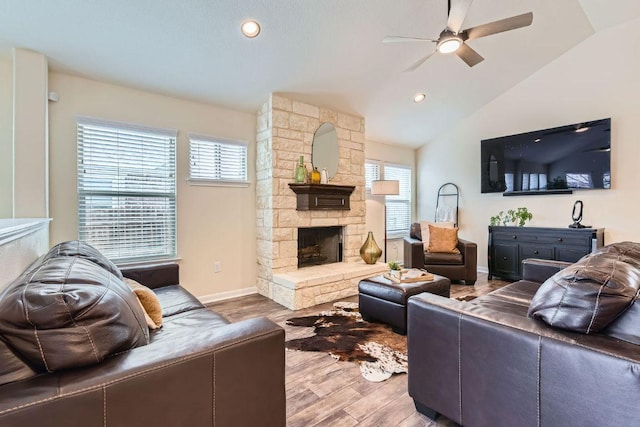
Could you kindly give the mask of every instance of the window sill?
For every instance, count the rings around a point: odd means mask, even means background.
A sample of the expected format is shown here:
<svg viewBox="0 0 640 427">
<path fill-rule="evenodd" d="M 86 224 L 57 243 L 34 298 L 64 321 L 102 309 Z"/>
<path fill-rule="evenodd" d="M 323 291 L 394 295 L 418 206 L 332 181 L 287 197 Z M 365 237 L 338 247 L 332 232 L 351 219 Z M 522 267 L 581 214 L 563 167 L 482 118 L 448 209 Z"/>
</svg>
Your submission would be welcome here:
<svg viewBox="0 0 640 427">
<path fill-rule="evenodd" d="M 170 258 L 159 258 L 144 260 L 118 263 L 115 265 L 119 268 L 135 267 L 144 266 L 151 266 L 169 263 L 178 263 L 183 259 L 180 257 L 174 257 Z"/>
<path fill-rule="evenodd" d="M 399 240 L 405 238 L 403 237 L 408 237 L 408 233 L 406 232 L 397 232 L 393 233 L 387 233 L 387 241 L 392 240 Z"/>
<path fill-rule="evenodd" d="M 191 179 L 187 179 L 188 185 L 201 186 L 226 187 L 245 188 L 250 186 L 250 182 L 246 181 L 233 181 L 211 180 Z"/>
</svg>

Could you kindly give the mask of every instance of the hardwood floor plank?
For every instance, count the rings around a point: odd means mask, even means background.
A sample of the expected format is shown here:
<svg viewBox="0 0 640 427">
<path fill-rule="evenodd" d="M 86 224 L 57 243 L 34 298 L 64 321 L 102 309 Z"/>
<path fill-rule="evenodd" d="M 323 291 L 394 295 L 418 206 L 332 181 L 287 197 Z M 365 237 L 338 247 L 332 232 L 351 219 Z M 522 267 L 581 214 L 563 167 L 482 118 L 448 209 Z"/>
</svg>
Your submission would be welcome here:
<svg viewBox="0 0 640 427">
<path fill-rule="evenodd" d="M 313 352 L 285 351 L 286 368 L 287 426 L 292 427 L 327 426 L 331 427 L 340 426 L 423 427 L 456 427 L 455 423 L 443 417 L 434 422 L 416 411 L 412 400 L 407 393 L 407 374 L 394 375 L 386 381 L 378 383 L 369 382 L 363 378 L 356 363 L 337 361 L 325 353 Z M 286 325 L 285 321 L 290 318 L 316 314 L 333 307 L 333 302 L 297 311 L 292 311 L 260 295 L 251 295 L 240 298 L 213 303 L 207 306 L 234 322 L 258 316 L 265 316 L 284 327 L 287 340 L 311 333 L 312 328 L 297 328 Z M 480 296 L 499 288 L 510 282 L 496 280 L 488 281 L 485 274 L 479 274 L 478 280 L 474 286 L 452 284 L 450 297 Z M 340 300 L 357 302 L 357 295 Z"/>
</svg>

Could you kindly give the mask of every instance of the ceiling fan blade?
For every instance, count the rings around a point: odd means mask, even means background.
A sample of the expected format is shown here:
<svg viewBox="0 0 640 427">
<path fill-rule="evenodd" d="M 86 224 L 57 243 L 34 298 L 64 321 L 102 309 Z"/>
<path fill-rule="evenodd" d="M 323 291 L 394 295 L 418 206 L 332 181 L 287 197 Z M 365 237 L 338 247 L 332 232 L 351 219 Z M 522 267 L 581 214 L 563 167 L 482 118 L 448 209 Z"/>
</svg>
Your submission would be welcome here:
<svg viewBox="0 0 640 427">
<path fill-rule="evenodd" d="M 473 0 L 450 0 L 450 4 L 447 25 L 448 28 L 455 33 L 459 32 L 462 26 L 464 20 L 470 7 Z"/>
<path fill-rule="evenodd" d="M 404 70 L 406 72 L 408 72 L 416 70 L 418 68 L 435 53 L 435 51 L 430 53 L 429 54 L 422 58 L 411 66 Z"/>
<path fill-rule="evenodd" d="M 483 61 L 484 59 L 483 57 L 465 43 L 463 43 L 455 52 L 457 56 L 459 56 L 468 66 L 472 67 L 477 64 Z"/>
<path fill-rule="evenodd" d="M 382 42 L 385 43 L 407 42 L 437 42 L 437 40 L 418 38 L 407 37 L 395 36 L 388 36 L 383 39 Z"/>
<path fill-rule="evenodd" d="M 500 20 L 470 28 L 464 31 L 467 33 L 467 39 L 471 40 L 506 31 L 528 26 L 532 23 L 533 12 L 527 13 Z"/>
</svg>

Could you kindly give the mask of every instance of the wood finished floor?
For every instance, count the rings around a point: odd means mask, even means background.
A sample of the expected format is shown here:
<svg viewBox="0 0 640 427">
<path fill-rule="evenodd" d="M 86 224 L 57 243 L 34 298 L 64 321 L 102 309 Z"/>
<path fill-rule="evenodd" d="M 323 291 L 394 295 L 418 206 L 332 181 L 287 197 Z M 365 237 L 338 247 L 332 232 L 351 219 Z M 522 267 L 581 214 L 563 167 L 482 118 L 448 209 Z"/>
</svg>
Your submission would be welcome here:
<svg viewBox="0 0 640 427">
<path fill-rule="evenodd" d="M 416 411 L 412 400 L 407 393 L 407 375 L 399 374 L 381 383 L 371 383 L 363 379 L 356 363 L 337 361 L 325 353 L 286 351 L 286 362 L 287 426 L 293 427 L 329 426 L 333 427 L 366 426 L 394 426 L 411 427 L 426 426 L 449 427 L 458 425 L 442 417 L 435 422 L 430 420 Z M 312 328 L 296 328 L 287 326 L 283 323 L 290 317 L 309 315 L 332 307 L 332 303 L 325 304 L 297 311 L 290 310 L 260 295 L 251 295 L 208 305 L 212 309 L 233 322 L 258 316 L 266 316 L 285 328 L 287 339 L 298 338 L 310 333 Z M 486 274 L 480 274 L 475 286 L 452 285 L 451 290 L 452 297 L 479 296 L 504 286 L 507 282 L 496 280 L 489 281 Z M 345 300 L 357 301 L 357 296 Z"/>
</svg>

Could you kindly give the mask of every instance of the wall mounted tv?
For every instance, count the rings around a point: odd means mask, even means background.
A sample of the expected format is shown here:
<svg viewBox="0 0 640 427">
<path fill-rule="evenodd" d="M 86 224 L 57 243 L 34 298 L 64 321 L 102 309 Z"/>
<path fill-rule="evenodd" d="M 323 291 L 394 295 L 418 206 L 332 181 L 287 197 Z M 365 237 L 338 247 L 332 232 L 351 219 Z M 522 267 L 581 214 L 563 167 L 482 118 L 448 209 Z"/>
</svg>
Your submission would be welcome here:
<svg viewBox="0 0 640 427">
<path fill-rule="evenodd" d="M 570 193 L 574 190 L 593 189 L 609 189 L 611 181 L 610 164 L 611 119 L 609 118 L 508 136 L 481 140 L 481 193 L 501 193 L 506 195 L 559 194 Z"/>
</svg>

